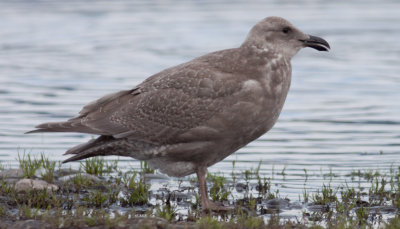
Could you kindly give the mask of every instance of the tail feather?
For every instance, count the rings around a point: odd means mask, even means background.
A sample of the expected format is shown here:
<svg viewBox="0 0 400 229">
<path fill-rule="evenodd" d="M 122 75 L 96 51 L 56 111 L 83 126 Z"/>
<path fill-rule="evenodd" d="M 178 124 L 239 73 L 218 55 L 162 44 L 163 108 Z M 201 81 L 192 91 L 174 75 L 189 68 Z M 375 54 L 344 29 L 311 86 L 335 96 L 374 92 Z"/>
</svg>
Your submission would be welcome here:
<svg viewBox="0 0 400 229">
<path fill-rule="evenodd" d="M 79 154 L 71 157 L 63 161 L 62 162 L 62 163 L 66 163 L 74 161 L 76 161 L 88 158 L 95 156 L 99 156 L 98 154 L 94 154 L 92 155 L 88 153 L 84 154 Z"/>
<path fill-rule="evenodd" d="M 76 155 L 67 159 L 62 162 L 63 163 L 84 159 L 91 157 L 97 156 L 114 155 L 121 155 L 121 147 L 118 147 L 117 141 L 118 142 L 122 140 L 113 138 L 115 137 L 102 135 L 96 139 L 90 141 L 86 143 L 81 144 L 74 147 L 65 152 L 63 155 L 74 154 Z M 124 152 L 126 151 L 122 150 Z"/>
<path fill-rule="evenodd" d="M 72 132 L 89 133 L 98 134 L 97 132 L 90 128 L 86 126 L 83 126 L 80 122 L 74 121 L 68 121 L 64 122 L 51 122 L 45 123 L 35 126 L 37 129 L 26 132 L 25 134 L 35 133 L 44 132 Z"/>
<path fill-rule="evenodd" d="M 111 136 L 107 136 L 104 135 L 100 136 L 97 139 L 93 139 L 85 143 L 80 144 L 72 148 L 71 148 L 64 153 L 64 155 L 73 154 L 78 154 L 89 149 L 94 147 L 99 146 L 109 141 L 115 140 L 116 139 Z"/>
<path fill-rule="evenodd" d="M 161 147 L 157 145 L 140 141 L 131 140 L 126 138 L 115 138 L 111 136 L 102 135 L 97 138 L 86 143 L 81 144 L 74 147 L 68 150 L 64 155 L 75 154 L 75 155 L 63 161 L 63 163 L 85 159 L 90 157 L 99 156 L 107 156 L 111 155 L 126 156 L 132 157 L 136 159 L 143 160 L 147 160 L 156 157 L 160 156 L 166 149 L 166 147 Z"/>
</svg>

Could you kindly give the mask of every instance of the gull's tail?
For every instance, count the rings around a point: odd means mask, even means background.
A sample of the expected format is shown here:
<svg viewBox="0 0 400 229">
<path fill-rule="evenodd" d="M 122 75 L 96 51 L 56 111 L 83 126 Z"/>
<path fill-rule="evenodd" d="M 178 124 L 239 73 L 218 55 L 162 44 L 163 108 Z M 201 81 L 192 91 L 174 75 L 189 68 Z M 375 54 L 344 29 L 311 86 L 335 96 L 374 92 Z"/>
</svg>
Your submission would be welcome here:
<svg viewBox="0 0 400 229">
<path fill-rule="evenodd" d="M 122 139 L 116 139 L 111 136 L 104 136 L 104 135 L 97 138 L 76 146 L 66 151 L 64 155 L 75 154 L 75 155 L 67 159 L 62 162 L 63 163 L 85 159 L 91 157 L 97 156 L 114 155 L 120 155 L 127 151 L 123 148 L 121 152 L 121 147 L 118 147 L 118 143 Z"/>
<path fill-rule="evenodd" d="M 36 130 L 29 131 L 24 134 L 36 133 L 43 132 L 72 132 L 87 133 L 91 133 L 95 134 L 97 133 L 93 130 L 87 127 L 82 125 L 79 120 L 68 120 L 70 121 L 62 122 L 51 122 L 45 123 L 35 126 Z"/>
<path fill-rule="evenodd" d="M 154 157 L 154 149 L 159 148 L 152 144 L 144 142 L 132 140 L 125 138 L 115 138 L 111 136 L 102 135 L 97 138 L 76 146 L 66 151 L 64 155 L 74 154 L 75 155 L 63 161 L 63 163 L 85 159 L 90 157 L 99 156 L 109 156 L 113 155 L 120 156 L 127 156 L 132 157 L 136 159 L 142 160 L 146 160 Z"/>
</svg>

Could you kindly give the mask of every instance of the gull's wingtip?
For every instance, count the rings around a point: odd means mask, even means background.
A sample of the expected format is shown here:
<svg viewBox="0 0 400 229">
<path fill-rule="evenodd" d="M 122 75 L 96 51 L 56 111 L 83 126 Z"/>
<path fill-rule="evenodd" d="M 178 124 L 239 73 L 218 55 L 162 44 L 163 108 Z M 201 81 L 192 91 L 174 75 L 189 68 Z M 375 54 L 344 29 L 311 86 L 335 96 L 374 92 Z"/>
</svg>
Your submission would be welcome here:
<svg viewBox="0 0 400 229">
<path fill-rule="evenodd" d="M 28 131 L 23 134 L 28 134 L 42 132 L 42 129 L 36 129 L 34 130 Z"/>
</svg>

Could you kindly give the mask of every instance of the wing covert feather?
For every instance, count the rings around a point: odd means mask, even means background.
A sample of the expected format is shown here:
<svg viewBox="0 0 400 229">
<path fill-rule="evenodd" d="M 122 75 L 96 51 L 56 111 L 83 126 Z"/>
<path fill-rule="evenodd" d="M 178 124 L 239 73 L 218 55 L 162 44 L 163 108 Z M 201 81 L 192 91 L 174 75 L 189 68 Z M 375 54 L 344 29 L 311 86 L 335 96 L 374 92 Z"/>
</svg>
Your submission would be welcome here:
<svg viewBox="0 0 400 229">
<path fill-rule="evenodd" d="M 174 137 L 202 124 L 230 104 L 225 103 L 226 97 L 230 96 L 239 90 L 241 84 L 232 80 L 229 73 L 221 73 L 207 69 L 207 66 L 196 66 L 197 71 L 194 71 L 192 67 L 185 64 L 166 70 L 154 75 L 132 90 L 120 92 L 106 96 L 96 101 L 85 106 L 78 117 L 83 125 L 98 131 L 101 134 L 113 135 L 115 137 L 126 137 L 143 141 L 157 143 L 169 143 Z"/>
</svg>

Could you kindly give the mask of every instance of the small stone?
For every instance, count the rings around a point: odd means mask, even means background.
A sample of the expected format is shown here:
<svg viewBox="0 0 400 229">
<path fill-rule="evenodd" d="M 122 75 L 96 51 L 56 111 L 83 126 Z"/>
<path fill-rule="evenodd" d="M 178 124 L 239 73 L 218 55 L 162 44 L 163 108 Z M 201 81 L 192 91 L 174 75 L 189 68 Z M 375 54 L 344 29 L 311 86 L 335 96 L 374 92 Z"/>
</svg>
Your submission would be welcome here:
<svg viewBox="0 0 400 229">
<path fill-rule="evenodd" d="M 84 179 L 86 179 L 94 183 L 101 183 L 101 179 L 96 176 L 90 174 L 84 173 L 81 173 L 77 174 L 73 174 L 65 176 L 59 177 L 58 180 L 61 181 L 66 182 L 71 180 L 78 176 L 79 176 Z"/>
<path fill-rule="evenodd" d="M 188 200 L 189 198 L 188 194 L 186 193 L 181 192 L 177 191 L 173 191 L 175 192 L 172 192 L 170 196 L 171 200 L 175 201 L 180 202 L 184 200 Z"/>
<path fill-rule="evenodd" d="M 171 179 L 167 176 L 162 174 L 144 174 L 144 177 L 146 181 L 157 180 L 168 180 Z"/>
<path fill-rule="evenodd" d="M 8 178 L 4 179 L 4 182 L 8 184 L 13 184 L 13 185 L 21 179 L 19 178 Z"/>
<path fill-rule="evenodd" d="M 307 208 L 309 211 L 316 212 L 328 212 L 330 208 L 329 205 L 323 205 L 315 204 L 311 204 L 307 206 Z"/>
<path fill-rule="evenodd" d="M 49 228 L 48 225 L 43 224 L 41 221 L 37 220 L 31 220 L 33 219 L 29 220 L 19 221 L 13 224 L 11 228 L 20 229 L 34 229 Z"/>
<path fill-rule="evenodd" d="M 47 183 L 46 181 L 40 180 L 26 179 L 22 179 L 15 184 L 15 188 L 16 192 L 25 192 L 33 190 L 46 190 L 51 192 L 52 191 L 56 191 L 60 188 L 56 185 Z"/>
<path fill-rule="evenodd" d="M 379 213 L 390 214 L 396 213 L 397 209 L 396 207 L 392 206 L 374 206 L 369 208 L 370 213 L 379 214 Z"/>
<path fill-rule="evenodd" d="M 293 202 L 295 203 L 291 203 L 289 207 L 291 208 L 289 209 L 303 209 L 304 205 L 302 203 L 298 202 Z"/>
<path fill-rule="evenodd" d="M 23 176 L 23 171 L 20 169 L 7 169 L 9 170 L 0 171 L 0 178 L 23 178 L 24 174 Z"/>
<path fill-rule="evenodd" d="M 276 209 L 266 208 L 262 208 L 260 211 L 261 215 L 270 214 L 276 214 L 281 212 L 280 210 Z"/>
<path fill-rule="evenodd" d="M 356 203 L 357 206 L 360 207 L 365 207 L 369 206 L 369 202 L 367 201 L 361 200 L 357 200 Z"/>
<path fill-rule="evenodd" d="M 57 169 L 54 173 L 54 176 L 59 177 L 65 176 L 73 174 L 75 174 L 79 173 L 79 170 L 77 170 L 70 168 L 62 168 L 58 170 Z"/>
<path fill-rule="evenodd" d="M 271 199 L 266 202 L 266 204 L 268 208 L 279 209 L 283 209 L 288 207 L 289 205 L 289 200 L 283 199 Z"/>
<path fill-rule="evenodd" d="M 235 187 L 236 191 L 240 193 L 243 192 L 243 191 L 248 189 L 247 185 L 246 185 L 242 183 L 237 183 Z"/>
</svg>

